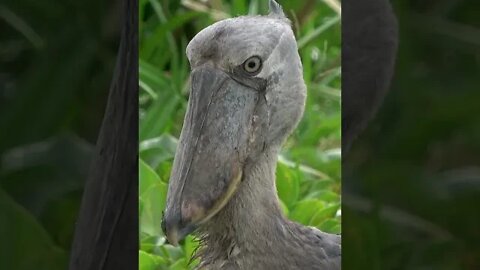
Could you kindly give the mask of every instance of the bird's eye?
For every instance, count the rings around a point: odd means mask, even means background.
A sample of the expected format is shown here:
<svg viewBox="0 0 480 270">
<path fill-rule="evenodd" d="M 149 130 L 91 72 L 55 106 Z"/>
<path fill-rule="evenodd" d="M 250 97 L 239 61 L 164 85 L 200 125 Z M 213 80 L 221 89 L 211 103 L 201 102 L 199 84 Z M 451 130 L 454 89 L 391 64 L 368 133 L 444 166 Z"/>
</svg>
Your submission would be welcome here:
<svg viewBox="0 0 480 270">
<path fill-rule="evenodd" d="M 256 73 L 260 70 L 262 66 L 262 62 L 260 57 L 256 56 L 252 56 L 244 62 L 243 67 L 243 68 L 247 73 L 252 75 Z"/>
</svg>

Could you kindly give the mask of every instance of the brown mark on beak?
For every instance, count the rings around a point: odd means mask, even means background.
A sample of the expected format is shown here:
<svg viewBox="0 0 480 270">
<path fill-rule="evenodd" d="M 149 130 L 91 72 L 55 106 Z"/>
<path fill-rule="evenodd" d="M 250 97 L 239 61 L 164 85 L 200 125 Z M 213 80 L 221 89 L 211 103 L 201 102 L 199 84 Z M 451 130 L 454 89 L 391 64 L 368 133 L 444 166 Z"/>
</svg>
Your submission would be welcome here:
<svg viewBox="0 0 480 270">
<path fill-rule="evenodd" d="M 163 220 L 163 228 L 169 242 L 174 245 L 221 210 L 233 195 L 241 181 L 243 165 L 247 155 L 249 132 L 258 97 L 258 92 L 244 85 L 237 82 L 224 72 L 207 66 L 202 66 L 193 70 L 191 77 L 191 89 L 189 103 L 177 149 L 170 179 L 166 208 Z"/>
</svg>

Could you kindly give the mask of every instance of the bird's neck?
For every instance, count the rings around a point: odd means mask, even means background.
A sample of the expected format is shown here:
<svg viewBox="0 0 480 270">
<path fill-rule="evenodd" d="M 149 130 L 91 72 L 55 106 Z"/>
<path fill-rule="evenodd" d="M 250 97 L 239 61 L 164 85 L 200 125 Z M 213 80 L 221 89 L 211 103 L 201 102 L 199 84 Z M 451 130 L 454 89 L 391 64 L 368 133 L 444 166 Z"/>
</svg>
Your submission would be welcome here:
<svg viewBox="0 0 480 270">
<path fill-rule="evenodd" d="M 265 251 L 270 249 L 272 245 L 276 245 L 283 241 L 288 230 L 289 223 L 284 216 L 280 207 L 275 185 L 275 173 L 278 150 L 273 149 L 262 153 L 259 158 L 254 161 L 247 163 L 243 172 L 243 179 L 235 194 L 223 209 L 205 225 L 202 234 L 202 251 L 206 256 L 217 257 L 216 259 L 233 256 L 239 252 L 254 252 L 257 250 Z"/>
</svg>

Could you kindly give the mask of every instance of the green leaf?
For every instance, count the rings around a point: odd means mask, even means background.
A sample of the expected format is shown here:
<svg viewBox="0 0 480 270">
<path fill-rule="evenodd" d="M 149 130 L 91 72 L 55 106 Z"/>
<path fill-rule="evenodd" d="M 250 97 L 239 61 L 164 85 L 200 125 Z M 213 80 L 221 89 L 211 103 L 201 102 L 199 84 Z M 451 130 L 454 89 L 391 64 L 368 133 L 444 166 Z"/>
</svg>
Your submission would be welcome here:
<svg viewBox="0 0 480 270">
<path fill-rule="evenodd" d="M 149 254 L 143 251 L 139 251 L 139 270 L 155 270 L 156 266 L 155 259 Z"/>
<path fill-rule="evenodd" d="M 318 227 L 321 230 L 328 233 L 340 233 L 340 222 L 336 219 L 330 218 L 332 219 L 328 219 L 321 223 Z"/>
<path fill-rule="evenodd" d="M 324 221 L 328 218 L 334 218 L 336 214 L 339 208 L 340 208 L 340 203 L 336 203 L 321 209 L 314 214 L 309 223 L 309 225 L 316 226 L 318 226 Z"/>
<path fill-rule="evenodd" d="M 177 247 L 167 244 L 169 245 L 164 245 L 163 248 L 168 255 L 168 257 L 174 260 L 175 261 L 185 256 L 185 255 L 181 247 L 177 246 Z"/>
<path fill-rule="evenodd" d="M 337 24 L 340 20 L 340 16 L 336 16 L 332 18 L 330 18 L 323 24 L 318 27 L 313 31 L 312 31 L 307 35 L 303 37 L 298 40 L 298 45 L 299 49 L 303 48 L 305 46 L 310 42 L 315 39 L 325 31 L 331 27 Z"/>
<path fill-rule="evenodd" d="M 140 159 L 139 163 L 140 189 L 140 199 L 142 207 L 140 214 L 140 231 L 152 235 L 162 235 L 161 228 L 161 222 L 163 210 L 165 206 L 167 191 L 167 185 L 161 181 L 157 174 L 144 162 Z"/>
<path fill-rule="evenodd" d="M 167 187 L 165 183 L 160 182 L 148 188 L 141 197 L 144 203 L 142 215 L 140 217 L 141 228 L 141 232 L 147 233 L 151 235 L 163 235 L 163 232 L 161 230 L 161 224 L 162 214 L 165 206 L 167 191 Z"/>
<path fill-rule="evenodd" d="M 153 168 L 155 168 L 165 161 L 171 162 L 173 160 L 178 142 L 177 138 L 174 137 L 169 134 L 162 134 L 161 136 L 150 139 L 145 140 L 140 143 L 139 150 L 140 157 Z"/>
<path fill-rule="evenodd" d="M 139 162 L 139 194 L 140 196 L 146 192 L 146 190 L 155 185 L 161 183 L 159 176 L 156 174 L 154 170 L 147 165 L 144 161 L 140 159 Z"/>
<path fill-rule="evenodd" d="M 159 268 L 159 266 L 166 265 L 167 261 L 163 258 L 140 250 L 139 253 L 139 270 L 155 270 L 159 269 Z M 163 269 L 164 268 L 160 268 L 161 269 Z"/>
<path fill-rule="evenodd" d="M 300 223 L 305 224 L 309 224 L 309 222 L 314 214 L 325 207 L 325 203 L 319 200 L 309 199 L 298 202 L 293 209 L 290 214 L 290 218 Z"/>
<path fill-rule="evenodd" d="M 66 252 L 55 245 L 50 236 L 31 214 L 18 204 L 6 193 L 0 188 L 0 219 L 2 223 L 0 227 L 0 253 L 3 259 L 0 262 L 0 269 L 9 269 L 28 270 L 32 269 L 41 270 L 54 270 L 67 269 L 68 257 Z"/>
<path fill-rule="evenodd" d="M 185 240 L 184 245 L 184 249 L 185 255 L 187 258 L 191 258 L 198 245 L 193 236 L 189 235 L 188 235 Z"/>
<path fill-rule="evenodd" d="M 147 234 L 143 232 L 141 233 L 140 234 L 140 249 L 146 252 L 158 255 L 166 255 L 164 254 L 163 254 L 161 249 L 165 243 L 166 241 L 165 237 L 164 236 L 152 235 Z"/>
<path fill-rule="evenodd" d="M 170 270 L 183 270 L 188 269 L 188 267 L 187 263 L 188 263 L 187 259 L 184 258 L 177 261 L 173 264 L 170 266 Z"/>
<path fill-rule="evenodd" d="M 173 124 L 171 118 L 170 118 L 178 108 L 182 100 L 180 96 L 175 93 L 164 96 L 155 100 L 148 110 L 140 123 L 140 129 L 139 136 L 142 141 L 146 139 L 152 138 L 158 136 L 164 132 L 168 132 Z"/>
<path fill-rule="evenodd" d="M 305 197 L 308 198 L 313 199 L 317 199 L 328 203 L 332 203 L 339 202 L 340 200 L 340 196 L 336 193 L 332 191 L 328 190 L 318 190 L 318 186 L 313 186 L 315 187 L 311 189 L 311 193 L 310 193 Z M 327 187 L 329 186 L 325 187 L 323 188 L 329 188 Z"/>
<path fill-rule="evenodd" d="M 282 202 L 286 204 L 287 208 L 289 208 L 297 201 L 299 193 L 299 181 L 295 174 L 291 172 L 289 168 L 283 164 L 278 164 L 277 169 L 277 177 L 276 182 L 278 194 Z"/>
</svg>

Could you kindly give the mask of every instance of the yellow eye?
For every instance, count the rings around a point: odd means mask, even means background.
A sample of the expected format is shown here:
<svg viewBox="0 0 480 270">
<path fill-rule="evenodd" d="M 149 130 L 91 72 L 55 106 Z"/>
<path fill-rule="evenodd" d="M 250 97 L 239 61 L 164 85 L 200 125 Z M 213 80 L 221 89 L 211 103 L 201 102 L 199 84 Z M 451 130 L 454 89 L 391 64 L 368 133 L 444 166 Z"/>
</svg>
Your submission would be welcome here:
<svg viewBox="0 0 480 270">
<path fill-rule="evenodd" d="M 260 70 L 262 66 L 262 62 L 260 57 L 256 56 L 252 56 L 244 62 L 243 67 L 243 68 L 247 73 L 252 74 L 256 73 Z"/>
</svg>

